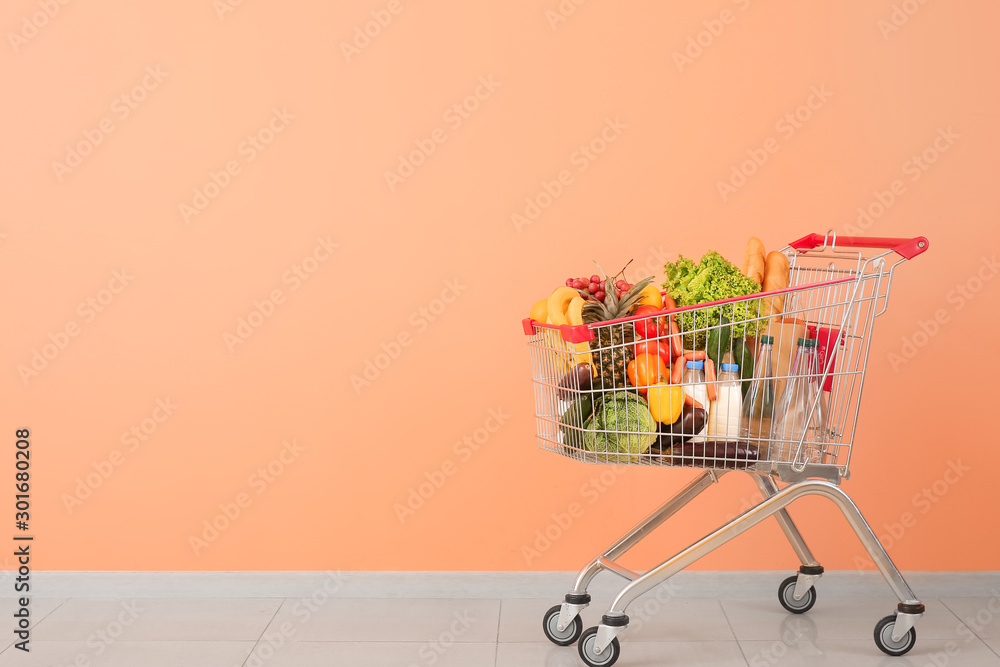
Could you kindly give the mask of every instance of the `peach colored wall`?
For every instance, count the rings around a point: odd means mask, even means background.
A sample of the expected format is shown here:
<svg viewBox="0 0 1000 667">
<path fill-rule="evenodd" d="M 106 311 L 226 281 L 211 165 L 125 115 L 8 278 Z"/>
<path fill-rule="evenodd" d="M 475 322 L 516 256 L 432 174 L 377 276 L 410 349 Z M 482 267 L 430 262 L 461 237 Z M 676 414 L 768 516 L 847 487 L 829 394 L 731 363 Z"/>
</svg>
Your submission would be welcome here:
<svg viewBox="0 0 1000 667">
<path fill-rule="evenodd" d="M 542 452 L 535 445 L 528 355 L 520 324 L 530 305 L 568 277 L 627 262 L 661 269 L 662 260 L 713 248 L 736 260 L 751 233 L 773 249 L 805 233 L 832 228 L 874 235 L 927 235 L 932 250 L 898 272 L 889 313 L 878 322 L 849 490 L 903 569 L 1000 569 L 995 482 L 1000 456 L 996 434 L 998 189 L 1000 6 L 987 0 L 795 2 L 789 0 L 453 2 L 379 0 L 326 3 L 200 0 L 166 3 L 10 0 L 0 14 L 4 34 L 0 265 L 3 302 L 2 434 L 12 475 L 15 427 L 32 430 L 34 565 L 41 569 L 128 570 L 469 570 L 574 569 L 691 477 L 691 470 L 628 470 L 619 475 Z M 639 567 L 700 536 L 752 497 L 751 481 L 732 477 L 696 503 L 629 560 Z M 866 567 L 846 526 L 821 500 L 793 508 L 816 552 L 828 568 Z M 702 561 L 700 568 L 791 568 L 794 557 L 770 522 Z M 565 169 L 563 190 L 528 225 L 512 219 Z M 719 192 L 735 166 L 766 144 L 774 151 L 735 191 Z M 411 491 L 445 468 L 444 482 L 412 515 L 398 516 Z M 566 530 L 548 528 L 574 502 L 583 512 Z M 892 360 L 915 335 L 922 346 L 903 362 Z M 600 155 L 579 152 L 603 135 L 609 141 Z M 944 322 L 930 338 L 917 335 L 937 314 Z M 423 145 L 412 173 L 399 160 Z M 614 482 L 599 493 L 586 485 L 602 475 Z M 547 527 L 558 539 L 534 544 Z M 13 515 L 13 489 L 0 502 Z M 858 225 L 859 207 L 875 214 Z"/>
</svg>

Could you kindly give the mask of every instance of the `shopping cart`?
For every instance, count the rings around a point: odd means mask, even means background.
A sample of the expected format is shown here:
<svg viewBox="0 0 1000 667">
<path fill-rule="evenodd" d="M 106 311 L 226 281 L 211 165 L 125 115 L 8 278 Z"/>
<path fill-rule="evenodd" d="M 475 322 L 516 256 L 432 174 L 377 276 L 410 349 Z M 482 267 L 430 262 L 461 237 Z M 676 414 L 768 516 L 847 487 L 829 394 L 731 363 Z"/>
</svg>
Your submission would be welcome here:
<svg viewBox="0 0 1000 667">
<path fill-rule="evenodd" d="M 528 319 L 524 323 L 531 353 L 538 439 L 541 448 L 587 463 L 702 468 L 703 472 L 584 567 L 561 605 L 553 606 L 543 617 L 544 634 L 557 646 L 578 643 L 579 656 L 591 667 L 610 667 L 620 656 L 619 634 L 629 625 L 628 605 L 687 566 L 768 517 L 774 516 L 801 563 L 798 573 L 782 581 L 777 592 L 780 604 L 791 613 L 806 613 L 816 602 L 815 582 L 825 571 L 810 551 L 785 508 L 796 499 L 811 495 L 827 497 L 840 509 L 898 599 L 896 612 L 878 621 L 873 632 L 876 645 L 888 655 L 903 655 L 916 643 L 915 623 L 925 611 L 855 504 L 838 484 L 849 477 L 851 454 L 875 318 L 885 313 L 895 268 L 928 249 L 927 239 L 839 237 L 832 232 L 805 236 L 782 249 L 790 264 L 789 288 L 746 297 L 583 325 L 547 325 Z M 755 345 L 762 335 L 771 335 L 776 396 L 769 427 L 750 428 L 745 416 L 737 433 L 716 429 L 710 439 L 698 419 L 695 388 L 681 381 L 686 414 L 671 425 L 653 422 L 627 406 L 646 405 L 635 398 L 645 392 L 644 401 L 663 400 L 663 382 L 626 380 L 621 366 L 635 358 L 636 326 L 643 332 L 656 331 L 676 364 L 706 356 L 693 351 L 729 336 L 728 361 L 751 361 L 732 358 L 741 346 Z M 730 470 L 750 473 L 764 500 L 645 573 L 634 572 L 617 563 L 617 559 Z M 778 431 L 773 422 L 780 420 L 781 393 L 795 379 L 817 383 L 805 422 L 821 428 L 801 428 L 801 434 Z M 629 581 L 617 594 L 599 626 L 584 631 L 580 612 L 592 602 L 587 590 L 595 575 L 607 570 Z M 811 338 L 820 340 L 819 366 L 808 379 L 796 373 L 798 343 Z M 741 379 L 739 386 L 753 392 L 753 379 Z M 673 403 L 658 412 L 676 414 Z M 781 316 L 775 313 L 781 296 L 784 300 Z M 879 249 L 869 257 L 861 249 Z M 609 420 L 606 404 L 613 401 Z"/>
</svg>

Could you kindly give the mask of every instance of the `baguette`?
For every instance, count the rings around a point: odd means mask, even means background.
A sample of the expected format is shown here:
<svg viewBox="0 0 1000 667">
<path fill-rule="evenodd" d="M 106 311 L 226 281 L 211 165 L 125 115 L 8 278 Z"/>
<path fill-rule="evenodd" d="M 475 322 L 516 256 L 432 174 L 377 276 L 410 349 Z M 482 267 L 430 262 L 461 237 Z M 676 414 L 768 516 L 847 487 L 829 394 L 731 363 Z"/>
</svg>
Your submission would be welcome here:
<svg viewBox="0 0 1000 667">
<path fill-rule="evenodd" d="M 783 253 L 776 251 L 772 251 L 767 255 L 765 265 L 762 291 L 769 291 L 783 289 L 789 287 L 790 272 L 789 261 Z M 773 315 L 782 315 L 786 294 L 782 294 L 765 299 L 766 304 L 762 304 L 762 314 Z"/>
<path fill-rule="evenodd" d="M 763 243 L 757 237 L 751 237 L 748 241 L 745 253 L 745 260 L 747 267 L 745 275 L 753 280 L 759 285 L 763 284 L 765 265 L 765 251 Z"/>
<path fill-rule="evenodd" d="M 764 254 L 765 249 L 763 243 L 757 237 L 751 237 L 747 243 L 744 256 L 744 261 L 741 270 L 744 276 L 750 277 L 750 270 L 752 258 L 759 254 L 761 261 L 761 269 L 763 272 L 763 266 Z"/>
</svg>

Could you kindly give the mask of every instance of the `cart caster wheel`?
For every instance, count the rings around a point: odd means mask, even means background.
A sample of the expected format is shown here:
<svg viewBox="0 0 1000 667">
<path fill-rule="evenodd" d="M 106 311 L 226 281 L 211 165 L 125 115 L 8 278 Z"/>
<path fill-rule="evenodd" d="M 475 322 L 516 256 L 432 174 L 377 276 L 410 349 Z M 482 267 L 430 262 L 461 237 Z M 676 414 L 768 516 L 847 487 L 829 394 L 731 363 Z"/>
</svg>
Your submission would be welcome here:
<svg viewBox="0 0 1000 667">
<path fill-rule="evenodd" d="M 578 646 L 579 653 L 583 661 L 590 667 L 610 667 L 619 659 L 621 651 L 619 639 L 614 638 L 609 646 L 599 655 L 594 652 L 594 646 L 599 627 L 592 627 L 584 632 L 580 639 Z"/>
<path fill-rule="evenodd" d="M 810 588 L 806 595 L 799 600 L 795 600 L 793 596 L 797 579 L 797 576 L 791 576 L 780 583 L 778 591 L 778 599 L 784 609 L 791 613 L 798 614 L 804 613 L 810 610 L 816 602 L 817 596 L 816 591 L 814 586 Z"/>
<path fill-rule="evenodd" d="M 900 656 L 906 653 L 914 646 L 916 639 L 916 633 L 915 628 L 911 628 L 899 641 L 893 641 L 892 636 L 896 618 L 894 614 L 880 620 L 876 625 L 874 631 L 874 640 L 879 649 L 890 656 Z"/>
<path fill-rule="evenodd" d="M 555 644 L 561 646 L 569 646 L 576 642 L 582 633 L 583 627 L 582 619 L 578 614 L 573 620 L 569 626 L 563 631 L 559 631 L 557 626 L 561 609 L 561 605 L 556 605 L 548 610 L 544 616 L 543 621 L 543 630 L 546 637 Z"/>
</svg>

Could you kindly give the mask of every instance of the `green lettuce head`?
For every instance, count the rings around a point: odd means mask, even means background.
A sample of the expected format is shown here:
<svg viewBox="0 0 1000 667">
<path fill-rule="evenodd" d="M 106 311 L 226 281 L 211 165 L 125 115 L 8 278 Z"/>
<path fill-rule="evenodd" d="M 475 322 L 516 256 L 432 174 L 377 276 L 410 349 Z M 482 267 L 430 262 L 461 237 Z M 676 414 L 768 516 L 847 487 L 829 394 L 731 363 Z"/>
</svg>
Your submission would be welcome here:
<svg viewBox="0 0 1000 667">
<path fill-rule="evenodd" d="M 743 275 L 738 268 L 715 251 L 708 251 L 697 264 L 691 259 L 679 256 L 677 262 L 665 264 L 666 280 L 663 285 L 664 290 L 675 300 L 678 306 L 688 306 L 760 293 L 760 286 L 753 280 Z M 723 315 L 732 323 L 733 338 L 756 337 L 762 321 L 758 319 L 761 299 L 750 299 L 729 304 L 680 313 L 678 323 L 684 335 L 684 346 L 689 349 L 704 349 L 707 335 L 705 328 L 719 326 Z"/>
</svg>

